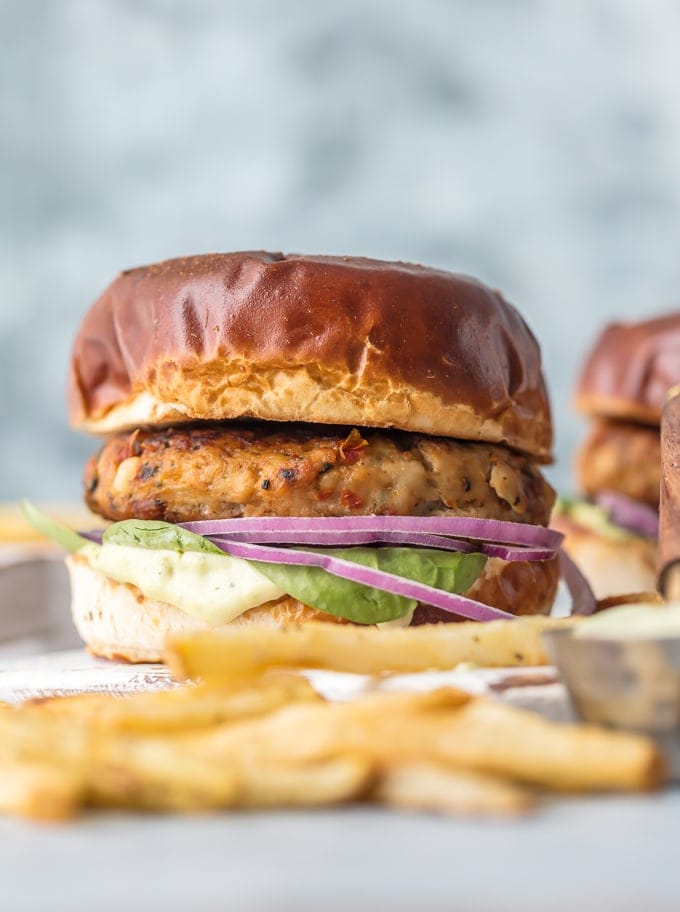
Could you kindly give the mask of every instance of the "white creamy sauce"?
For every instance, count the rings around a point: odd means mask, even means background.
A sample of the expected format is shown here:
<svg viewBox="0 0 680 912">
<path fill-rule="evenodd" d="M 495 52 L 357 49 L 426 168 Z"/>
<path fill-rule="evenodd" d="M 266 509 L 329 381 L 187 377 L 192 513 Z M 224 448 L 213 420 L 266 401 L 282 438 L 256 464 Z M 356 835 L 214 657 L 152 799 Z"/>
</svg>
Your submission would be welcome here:
<svg viewBox="0 0 680 912">
<path fill-rule="evenodd" d="M 627 605 L 610 609 L 583 620 L 576 626 L 573 635 L 580 638 L 615 639 L 651 639 L 680 637 L 680 604 L 676 603 L 658 605 L 641 603 Z"/>
<path fill-rule="evenodd" d="M 173 605 L 193 617 L 215 626 L 227 623 L 249 609 L 285 595 L 283 591 L 260 573 L 247 561 L 226 555 L 188 551 L 181 553 L 169 550 L 138 548 L 107 543 L 100 546 L 93 544 L 81 549 L 92 567 L 114 580 L 135 585 L 146 597 Z"/>
</svg>

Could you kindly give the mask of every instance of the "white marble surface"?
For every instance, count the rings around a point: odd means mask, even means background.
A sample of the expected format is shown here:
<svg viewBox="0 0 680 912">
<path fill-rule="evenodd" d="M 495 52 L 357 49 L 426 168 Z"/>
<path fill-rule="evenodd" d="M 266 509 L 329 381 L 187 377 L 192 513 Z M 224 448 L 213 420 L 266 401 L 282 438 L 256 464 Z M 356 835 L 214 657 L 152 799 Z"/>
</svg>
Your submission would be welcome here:
<svg viewBox="0 0 680 912">
<path fill-rule="evenodd" d="M 514 822 L 459 821 L 357 809 L 312 813 L 247 814 L 186 819 L 118 816 L 98 816 L 64 827 L 40 827 L 0 818 L 0 872 L 3 909 L 13 912 L 118 912 L 126 910 L 265 912 L 414 912 L 494 912 L 675 912 L 680 906 L 680 882 L 677 875 L 677 839 L 680 793 L 656 797 L 577 799 L 557 803 L 531 819 Z"/>
<path fill-rule="evenodd" d="M 568 408 L 569 389 L 578 362 L 595 329 L 605 317 L 649 314 L 678 302 L 680 282 L 680 55 L 680 7 L 671 0 L 600 0 L 593 2 L 426 0 L 416 3 L 297 0 L 167 0 L 64 0 L 58 3 L 0 1 L 0 497 L 77 498 L 82 465 L 93 444 L 66 432 L 63 389 L 69 345 L 83 311 L 120 268 L 182 253 L 258 247 L 404 258 L 471 272 L 504 289 L 525 313 L 543 343 L 559 426 L 557 479 L 567 485 L 568 457 L 581 429 Z"/>
</svg>

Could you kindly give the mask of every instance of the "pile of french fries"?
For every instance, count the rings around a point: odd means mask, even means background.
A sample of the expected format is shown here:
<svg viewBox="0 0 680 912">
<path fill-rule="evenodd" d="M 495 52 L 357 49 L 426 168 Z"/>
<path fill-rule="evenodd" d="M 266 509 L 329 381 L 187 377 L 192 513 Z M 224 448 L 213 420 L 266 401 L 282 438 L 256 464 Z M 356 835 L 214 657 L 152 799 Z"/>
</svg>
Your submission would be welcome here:
<svg viewBox="0 0 680 912">
<path fill-rule="evenodd" d="M 402 671 L 428 667 L 450 667 L 455 636 L 446 625 L 419 631 L 371 631 L 335 625 L 312 624 L 279 630 L 253 626 L 177 639 L 169 644 L 167 659 L 178 680 L 193 679 L 167 691 L 122 696 L 91 694 L 29 701 L 0 711 L 0 810 L 38 820 L 67 820 L 90 806 L 187 813 L 232 809 L 323 806 L 363 801 L 412 810 L 454 814 L 511 815 L 527 812 L 549 792 L 653 789 L 663 784 L 663 764 L 654 743 L 642 737 L 611 732 L 591 726 L 553 724 L 530 712 L 447 688 L 417 694 L 373 692 L 349 703 L 325 702 L 297 670 L 306 667 Z M 478 636 L 494 641 L 493 624 L 475 625 Z"/>
</svg>

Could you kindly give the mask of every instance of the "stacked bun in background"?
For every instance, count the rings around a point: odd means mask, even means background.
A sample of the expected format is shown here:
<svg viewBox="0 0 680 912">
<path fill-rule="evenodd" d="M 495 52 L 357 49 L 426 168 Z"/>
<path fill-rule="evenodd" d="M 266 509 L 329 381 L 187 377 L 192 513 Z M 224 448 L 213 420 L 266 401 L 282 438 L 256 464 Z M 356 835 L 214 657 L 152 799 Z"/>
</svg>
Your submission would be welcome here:
<svg viewBox="0 0 680 912">
<path fill-rule="evenodd" d="M 551 459 L 552 427 L 538 344 L 519 314 L 499 293 L 470 278 L 414 265 L 345 257 L 301 256 L 254 252 L 188 257 L 123 272 L 86 314 L 74 345 L 70 387 L 70 416 L 73 427 L 107 437 L 84 473 L 87 506 L 108 520 L 140 519 L 178 522 L 264 516 L 333 517 L 379 515 L 481 517 L 547 526 L 555 495 L 538 468 Z M 166 632 L 204 627 L 206 623 L 92 567 L 83 553 L 70 556 L 75 624 L 94 653 L 136 661 L 158 659 Z M 493 556 L 466 595 L 515 614 L 545 613 L 551 608 L 559 576 L 558 559 L 509 562 Z M 286 594 L 242 610 L 230 623 L 297 621 L 330 616 Z M 453 620 L 450 614 L 420 605 L 411 622 Z"/>
<path fill-rule="evenodd" d="M 660 486 L 660 429 L 661 411 L 666 392 L 680 380 L 680 312 L 640 322 L 611 324 L 604 329 L 585 362 L 577 389 L 576 406 L 589 419 L 590 431 L 578 454 L 576 464 L 577 482 L 589 501 L 560 501 L 552 523 L 566 534 L 565 547 L 587 577 L 598 598 L 628 592 L 654 591 L 656 584 L 659 492 Z"/>
</svg>

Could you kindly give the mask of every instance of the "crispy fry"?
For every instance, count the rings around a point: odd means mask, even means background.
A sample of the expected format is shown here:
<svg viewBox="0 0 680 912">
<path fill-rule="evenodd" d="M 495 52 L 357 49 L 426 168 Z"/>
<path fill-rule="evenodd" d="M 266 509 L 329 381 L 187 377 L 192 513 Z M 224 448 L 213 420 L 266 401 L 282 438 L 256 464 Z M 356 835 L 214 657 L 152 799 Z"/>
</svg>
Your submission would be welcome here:
<svg viewBox="0 0 680 912">
<path fill-rule="evenodd" d="M 422 713 L 439 710 L 453 710 L 463 706 L 474 699 L 470 693 L 453 687 L 445 686 L 425 691 L 402 692 L 394 691 L 376 691 L 367 693 L 359 700 L 350 702 L 329 704 L 342 712 L 342 708 L 353 716 L 372 718 L 383 715 L 398 718 L 404 713 Z"/>
<path fill-rule="evenodd" d="M 374 779 L 375 763 L 358 753 L 324 758 L 314 762 L 288 764 L 262 750 L 253 750 L 243 740 L 233 752 L 213 750 L 203 757 L 200 752 L 208 739 L 204 736 L 198 743 L 194 739 L 136 738 L 103 744 L 90 762 L 88 773 L 90 802 L 101 806 L 136 807 L 148 810 L 193 812 L 224 808 L 314 806 L 351 800 L 364 794 Z"/>
<path fill-rule="evenodd" d="M 88 762 L 89 800 L 104 806 L 126 806 L 165 811 L 199 811 L 219 808 L 297 806 L 331 804 L 354 798 L 365 792 L 374 776 L 374 765 L 368 757 L 347 752 L 342 756 L 325 756 L 308 763 L 289 763 L 269 750 L 266 744 L 249 742 L 247 723 L 233 726 L 218 726 L 208 731 L 165 737 L 113 736 L 109 733 L 97 739 Z M 238 734 L 222 744 L 219 739 L 220 733 L 233 730 Z"/>
<path fill-rule="evenodd" d="M 72 816 L 79 804 L 159 811 L 191 812 L 241 807 L 305 806 L 336 803 L 363 795 L 375 778 L 375 762 L 359 752 L 292 763 L 268 751 L 265 744 L 251 744 L 245 728 L 237 738 L 221 742 L 217 739 L 223 727 L 187 735 L 123 735 L 111 731 L 93 732 L 77 741 L 77 750 L 54 741 L 56 719 L 42 720 L 36 738 L 26 739 L 26 726 L 18 726 L 13 732 L 7 729 L 0 757 L 0 782 L 7 784 L 0 792 L 0 809 L 25 816 L 48 819 Z"/>
<path fill-rule="evenodd" d="M 194 812 L 229 807 L 236 803 L 239 792 L 238 772 L 228 757 L 218 766 L 205 760 L 198 751 L 192 748 L 191 736 L 182 738 L 148 736 L 103 736 L 91 747 L 86 774 L 88 803 L 105 807 L 126 807 L 157 811 Z"/>
<path fill-rule="evenodd" d="M 456 764 L 510 777 L 525 782 L 557 790 L 646 790 L 659 787 L 665 779 L 664 764 L 659 750 L 650 739 L 633 734 L 611 731 L 591 725 L 572 725 L 553 723 L 532 712 L 493 701 L 480 699 L 469 702 L 451 721 L 451 725 L 432 732 L 437 741 L 431 746 L 435 754 Z"/>
<path fill-rule="evenodd" d="M 498 778 L 467 771 L 455 770 L 440 764 L 424 761 L 414 761 L 388 766 L 380 778 L 372 796 L 377 801 L 399 809 L 457 815 L 512 816 L 530 811 L 536 801 L 527 790 Z"/>
<path fill-rule="evenodd" d="M 6 768 L 10 773 L 21 764 L 51 768 L 55 780 L 65 768 L 78 783 L 81 804 L 159 810 L 192 811 L 227 806 L 235 802 L 238 786 L 232 764 L 223 764 L 218 774 L 205 782 L 206 764 L 191 740 L 192 735 L 130 735 L 91 726 L 88 721 L 73 716 L 39 715 L 30 709 L 25 713 L 18 711 L 14 718 L 0 717 L 0 781 L 4 781 Z M 8 801 L 0 802 L 0 806 L 12 811 Z M 13 810 L 22 813 L 20 804 Z"/>
<path fill-rule="evenodd" d="M 319 702 L 321 698 L 305 678 L 287 674 L 272 674 L 265 679 L 212 682 L 190 687 L 179 687 L 168 691 L 119 695 L 114 698 L 107 694 L 86 694 L 64 697 L 32 700 L 25 704 L 25 711 L 41 715 L 87 720 L 90 725 L 98 729 L 107 729 L 125 732 L 154 733 L 188 731 L 267 714 L 281 706 L 300 701 Z"/>
<path fill-rule="evenodd" d="M 57 718 L 38 718 L 19 705 L 9 712 L 0 713 L 0 763 L 15 761 L 58 762 L 76 766 L 87 756 L 88 746 L 91 739 L 87 726 L 83 721 L 76 720 L 71 724 L 65 724 Z"/>
<path fill-rule="evenodd" d="M 369 757 L 359 751 L 309 764 L 258 763 L 252 763 L 241 769 L 237 807 L 270 807 L 293 806 L 304 807 L 334 804 L 363 797 L 369 789 L 376 776 L 375 765 Z"/>
<path fill-rule="evenodd" d="M 611 732 L 593 726 L 552 724 L 533 713 L 490 701 L 474 699 L 442 706 L 418 704 L 415 696 L 432 698 L 433 694 L 378 694 L 356 703 L 289 706 L 267 718 L 247 723 L 250 743 L 266 742 L 269 751 L 289 762 L 306 762 L 349 751 L 364 751 L 381 763 L 404 761 L 432 761 L 559 790 L 642 790 L 658 787 L 665 779 L 660 753 L 651 740 L 635 735 Z M 236 741 L 245 729 L 223 729 L 211 743 L 221 750 L 236 749 Z M 394 698 L 411 697 L 410 702 Z M 434 693 L 446 694 L 446 688 Z"/>
<path fill-rule="evenodd" d="M 520 784 L 563 790 L 642 789 L 659 785 L 664 771 L 654 743 L 638 736 L 617 734 L 591 726 L 560 726 L 529 713 L 448 688 L 422 693 L 377 692 L 349 703 L 325 703 L 303 681 L 286 677 L 243 681 L 222 681 L 126 698 L 63 698 L 18 706 L 0 714 L 0 809 L 37 819 L 65 819 L 87 805 L 187 812 L 239 807 L 306 806 L 358 799 L 368 794 L 390 805 L 452 813 L 518 813 L 530 806 L 531 796 Z M 190 718 L 194 703 L 200 724 Z"/>
<path fill-rule="evenodd" d="M 83 803 L 83 784 L 79 775 L 66 768 L 45 762 L 12 760 L 2 760 L 0 764 L 0 810 L 42 822 L 60 822 L 74 817 Z"/>
<path fill-rule="evenodd" d="M 526 617 L 514 621 L 472 622 L 385 629 L 315 622 L 280 628 L 252 625 L 169 638 L 166 647 L 166 661 L 178 679 L 215 678 L 256 674 L 269 667 L 306 667 L 358 673 L 413 672 L 431 669 L 450 669 L 462 662 L 471 662 L 481 666 L 509 666 L 550 664 L 540 637 L 544 631 L 574 623 L 573 619 Z"/>
</svg>

